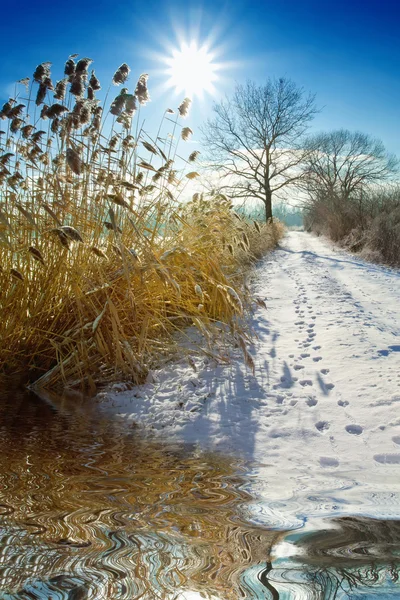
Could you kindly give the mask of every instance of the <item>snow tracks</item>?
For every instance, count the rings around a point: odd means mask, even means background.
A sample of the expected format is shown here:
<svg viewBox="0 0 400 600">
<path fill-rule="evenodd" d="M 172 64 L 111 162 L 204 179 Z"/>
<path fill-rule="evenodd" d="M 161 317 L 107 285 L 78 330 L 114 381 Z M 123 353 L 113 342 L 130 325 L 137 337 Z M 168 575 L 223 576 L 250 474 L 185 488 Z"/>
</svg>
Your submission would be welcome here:
<svg viewBox="0 0 400 600">
<path fill-rule="evenodd" d="M 347 490 L 346 503 L 351 490 L 362 488 L 368 496 L 367 503 L 376 505 L 376 492 L 400 464 L 400 271 L 365 262 L 355 256 L 333 247 L 328 241 L 303 232 L 289 232 L 278 249 L 269 255 L 257 268 L 254 286 L 256 295 L 265 301 L 267 308 L 258 307 L 253 320 L 255 342 L 251 350 L 255 364 L 254 377 L 245 367 L 240 357 L 229 366 L 213 366 L 206 361 L 198 363 L 196 372 L 183 361 L 155 374 L 155 382 L 135 391 L 113 396 L 114 409 L 156 430 L 162 430 L 166 438 L 197 444 L 202 448 L 239 453 L 258 463 L 263 473 L 257 482 L 268 487 L 268 497 L 315 498 L 308 492 L 332 487 L 336 492 L 334 503 L 338 501 L 338 490 Z M 388 500 L 380 496 L 380 506 Z M 360 497 L 353 503 L 360 505 Z"/>
</svg>

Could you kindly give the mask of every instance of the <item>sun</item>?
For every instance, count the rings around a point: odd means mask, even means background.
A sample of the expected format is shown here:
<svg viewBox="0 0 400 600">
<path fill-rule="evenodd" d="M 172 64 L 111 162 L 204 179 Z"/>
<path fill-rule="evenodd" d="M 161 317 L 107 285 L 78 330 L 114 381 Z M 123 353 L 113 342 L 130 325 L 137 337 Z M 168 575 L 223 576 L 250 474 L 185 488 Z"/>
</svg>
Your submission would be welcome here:
<svg viewBox="0 0 400 600">
<path fill-rule="evenodd" d="M 169 75 L 168 86 L 175 88 L 176 92 L 184 94 L 192 99 L 196 96 L 202 98 L 205 92 L 212 95 L 216 92 L 214 84 L 218 78 L 217 72 L 219 67 L 213 61 L 214 58 L 205 45 L 200 47 L 198 46 L 197 42 L 193 41 L 188 44 L 183 42 L 179 49 L 172 50 L 172 56 L 166 59 L 167 67 L 167 74 Z"/>
</svg>

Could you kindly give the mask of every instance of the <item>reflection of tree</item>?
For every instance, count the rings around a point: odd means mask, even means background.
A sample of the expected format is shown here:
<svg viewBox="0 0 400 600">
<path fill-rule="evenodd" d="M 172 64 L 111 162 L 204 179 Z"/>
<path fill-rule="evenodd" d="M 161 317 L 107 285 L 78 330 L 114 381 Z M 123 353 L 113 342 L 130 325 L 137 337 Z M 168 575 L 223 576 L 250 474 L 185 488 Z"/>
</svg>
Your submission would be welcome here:
<svg viewBox="0 0 400 600">
<path fill-rule="evenodd" d="M 217 456 L 182 454 L 141 440 L 134 434 L 121 434 L 109 424 L 45 414 L 25 413 L 23 423 L 2 428 L 0 420 L 0 590 L 11 592 L 13 598 L 44 597 L 81 597 L 131 599 L 171 598 L 180 590 L 194 590 L 232 600 L 241 597 L 240 573 L 249 565 L 266 560 L 274 533 L 248 525 L 239 518 L 239 506 L 250 498 L 243 486 L 245 480 L 240 463 Z M 15 432 L 24 433 L 17 439 Z"/>
<path fill-rule="evenodd" d="M 298 597 L 332 600 L 346 598 L 358 590 L 384 586 L 389 581 L 394 585 L 399 581 L 400 565 L 399 551 L 400 541 L 400 522 L 396 520 L 389 521 L 359 517 L 346 517 L 330 520 L 330 529 L 323 529 L 302 535 L 293 545 L 301 550 L 298 557 L 294 557 L 291 565 L 285 569 L 281 568 L 265 571 L 264 576 L 268 578 L 268 585 L 274 589 L 290 585 L 298 590 Z M 271 589 L 271 599 L 279 598 L 279 592 L 276 596 Z"/>
<path fill-rule="evenodd" d="M 397 583 L 400 570 L 400 566 L 395 564 L 389 565 L 380 565 L 372 564 L 369 566 L 364 566 L 357 569 L 340 567 L 339 568 L 327 567 L 313 570 L 308 566 L 304 566 L 305 578 L 311 583 L 311 588 L 320 591 L 320 598 L 325 598 L 331 600 L 342 597 L 342 593 L 346 599 L 349 593 L 355 592 L 358 588 L 375 588 L 386 583 L 388 576 L 392 582 Z"/>
</svg>

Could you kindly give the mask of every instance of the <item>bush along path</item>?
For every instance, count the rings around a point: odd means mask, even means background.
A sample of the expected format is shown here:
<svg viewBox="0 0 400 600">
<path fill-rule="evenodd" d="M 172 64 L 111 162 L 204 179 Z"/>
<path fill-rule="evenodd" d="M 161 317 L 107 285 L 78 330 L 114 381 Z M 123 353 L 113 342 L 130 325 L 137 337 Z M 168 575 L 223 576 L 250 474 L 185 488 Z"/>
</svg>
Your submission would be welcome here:
<svg viewBox="0 0 400 600">
<path fill-rule="evenodd" d="M 289 232 L 277 249 L 263 260 L 255 273 L 253 292 L 258 301 L 252 322 L 255 340 L 251 350 L 254 372 L 244 364 L 238 348 L 236 359 L 229 365 L 218 364 L 206 356 L 190 364 L 184 359 L 152 373 L 147 384 L 128 391 L 111 391 L 98 396 L 99 407 L 104 411 L 144 426 L 144 431 L 158 433 L 165 439 L 199 444 L 201 448 L 240 454 L 257 463 L 257 471 L 263 474 L 257 484 L 269 498 L 290 499 L 292 518 L 310 504 L 317 510 L 334 511 L 334 506 L 345 493 L 349 512 L 373 514 L 377 501 L 379 514 L 393 514 L 396 504 L 390 502 L 390 493 L 400 493 L 391 477 L 400 465 L 400 417 L 397 413 L 400 397 L 400 271 L 367 263 L 341 250 L 332 248 L 330 242 L 303 232 Z M 389 496 L 377 498 L 376 491 L 383 480 Z M 314 494 L 328 491 L 331 496 L 321 504 Z"/>
</svg>

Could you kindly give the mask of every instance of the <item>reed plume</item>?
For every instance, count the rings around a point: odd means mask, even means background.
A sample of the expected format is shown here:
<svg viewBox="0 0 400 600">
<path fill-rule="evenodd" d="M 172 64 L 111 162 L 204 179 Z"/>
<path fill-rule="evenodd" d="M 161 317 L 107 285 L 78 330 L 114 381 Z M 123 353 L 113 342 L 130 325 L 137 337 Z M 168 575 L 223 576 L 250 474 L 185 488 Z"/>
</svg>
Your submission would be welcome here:
<svg viewBox="0 0 400 600">
<path fill-rule="evenodd" d="M 128 78 L 130 70 L 129 66 L 125 63 L 123 63 L 115 72 L 113 77 L 113 81 L 114 85 L 120 85 L 124 83 L 125 83 Z"/>
<path fill-rule="evenodd" d="M 148 74 L 142 74 L 140 76 L 135 89 L 135 95 L 140 105 L 144 105 L 151 100 L 150 98 L 147 86 Z"/>
<path fill-rule="evenodd" d="M 186 118 L 188 116 L 189 110 L 191 104 L 191 100 L 190 99 L 186 97 L 179 106 L 178 109 L 179 114 L 182 118 Z"/>
</svg>

